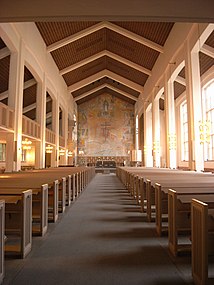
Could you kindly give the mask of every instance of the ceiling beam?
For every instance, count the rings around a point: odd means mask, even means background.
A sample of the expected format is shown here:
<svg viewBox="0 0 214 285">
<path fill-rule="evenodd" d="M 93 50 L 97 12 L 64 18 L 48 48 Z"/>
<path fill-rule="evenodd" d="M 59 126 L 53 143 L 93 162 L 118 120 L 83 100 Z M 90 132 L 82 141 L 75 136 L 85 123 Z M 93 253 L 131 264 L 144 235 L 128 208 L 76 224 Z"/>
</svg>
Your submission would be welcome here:
<svg viewBox="0 0 214 285">
<path fill-rule="evenodd" d="M 8 90 L 5 91 L 1 93 L 0 94 L 0 101 L 4 100 L 4 99 L 8 98 Z"/>
<path fill-rule="evenodd" d="M 181 77 L 182 76 L 177 76 L 175 80 L 177 82 L 183 85 L 184 86 L 186 86 L 186 82 L 185 78 Z"/>
<path fill-rule="evenodd" d="M 107 28 L 131 39 L 139 43 L 148 47 L 161 53 L 163 53 L 163 47 L 160 45 L 141 36 L 136 34 L 121 27 L 109 22 L 107 22 Z"/>
<path fill-rule="evenodd" d="M 143 86 L 140 85 L 117 74 L 106 69 L 105 69 L 101 71 L 80 81 L 75 83 L 67 88 L 69 92 L 74 92 L 74 91 L 79 89 L 100 79 L 104 77 L 108 77 L 122 84 L 139 92 L 142 93 L 143 89 Z"/>
<path fill-rule="evenodd" d="M 34 109 L 36 109 L 37 103 L 36 105 L 36 101 L 35 103 L 29 105 L 23 108 L 23 114 L 24 114 Z"/>
<path fill-rule="evenodd" d="M 131 95 L 126 92 L 119 89 L 107 83 L 105 83 L 93 89 L 78 96 L 74 98 L 74 100 L 75 102 L 88 96 L 91 95 L 96 92 L 106 87 L 118 93 L 135 101 L 139 100 L 134 96 Z"/>
<path fill-rule="evenodd" d="M 82 38 L 101 29 L 106 28 L 116 32 L 137 42 L 161 53 L 163 53 L 163 47 L 143 37 L 116 25 L 112 23 L 105 21 L 104 21 L 83 30 L 73 35 L 67 37 L 48 46 L 47 49 L 48 52 L 51 52 L 64 46 Z"/>
<path fill-rule="evenodd" d="M 36 84 L 38 82 L 33 78 L 25 82 L 24 83 L 23 89 L 26 89 Z"/>
<path fill-rule="evenodd" d="M 124 91 L 119 89 L 120 88 L 116 88 L 116 87 L 109 84 L 106 84 L 106 87 L 124 96 L 131 99 L 136 102 L 137 102 L 138 98 L 137 98 L 134 96 Z"/>
<path fill-rule="evenodd" d="M 36 109 L 37 105 L 36 101 L 35 103 L 29 105 L 23 108 L 23 113 L 26 113 L 34 109 Z M 47 97 L 49 98 L 46 98 L 46 103 L 50 102 L 52 100 L 51 97 Z M 50 112 L 46 114 L 46 116 L 47 118 L 47 114 L 52 113 Z"/>
<path fill-rule="evenodd" d="M 31 79 L 25 82 L 23 88 L 24 89 L 26 89 L 36 84 L 38 82 L 34 79 L 35 78 Z M 5 91 L 1 93 L 0 94 L 0 100 L 2 100 L 6 99 L 9 95 L 9 93 L 7 89 L 6 91 Z"/>
<path fill-rule="evenodd" d="M 3 47 L 5 48 L 0 49 L 0 60 L 10 55 L 10 49 L 9 51 L 8 47 Z"/>
<path fill-rule="evenodd" d="M 200 51 L 205 54 L 213 58 L 214 58 L 214 48 L 206 44 L 204 44 L 201 49 Z"/>
<path fill-rule="evenodd" d="M 151 70 L 147 69 L 142 66 L 137 64 L 122 57 L 116 54 L 106 50 L 103 51 L 98 53 L 81 61 L 69 66 L 65 68 L 60 71 L 60 75 L 62 75 L 72 71 L 85 65 L 95 60 L 104 56 L 107 56 L 116 60 L 137 70 L 150 76 L 151 76 L 152 73 Z"/>
</svg>

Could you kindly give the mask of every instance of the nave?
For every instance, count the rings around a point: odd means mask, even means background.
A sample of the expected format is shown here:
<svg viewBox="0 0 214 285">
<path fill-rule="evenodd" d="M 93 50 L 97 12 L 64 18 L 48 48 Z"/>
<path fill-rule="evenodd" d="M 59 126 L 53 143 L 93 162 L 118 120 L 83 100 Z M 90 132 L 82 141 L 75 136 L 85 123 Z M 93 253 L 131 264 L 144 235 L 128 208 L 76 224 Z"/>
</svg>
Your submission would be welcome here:
<svg viewBox="0 0 214 285">
<path fill-rule="evenodd" d="M 21 285 L 25 284 L 46 285 L 56 284 L 89 285 L 95 284 L 110 285 L 148 285 L 152 284 L 161 285 L 175 285 L 192 284 L 191 271 L 191 256 L 181 256 L 175 259 L 169 254 L 167 237 L 157 237 L 154 223 L 148 223 L 143 213 L 115 174 L 96 174 L 76 202 L 71 205 L 55 224 L 51 224 L 46 235 L 42 237 L 33 238 L 33 251 L 24 259 L 6 259 L 5 266 L 5 276 L 3 284 Z"/>
</svg>

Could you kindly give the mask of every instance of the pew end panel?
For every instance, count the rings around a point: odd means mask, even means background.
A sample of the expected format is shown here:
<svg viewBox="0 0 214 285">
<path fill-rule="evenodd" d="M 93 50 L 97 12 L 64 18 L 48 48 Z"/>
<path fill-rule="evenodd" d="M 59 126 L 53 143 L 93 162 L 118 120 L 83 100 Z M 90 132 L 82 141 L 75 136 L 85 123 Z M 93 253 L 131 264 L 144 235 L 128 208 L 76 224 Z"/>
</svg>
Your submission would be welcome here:
<svg viewBox="0 0 214 285">
<path fill-rule="evenodd" d="M 62 177 L 60 181 L 59 180 L 58 189 L 58 209 L 59 207 L 58 212 L 64 213 L 63 212 L 65 211 L 66 199 L 66 177 Z"/>
<path fill-rule="evenodd" d="M 20 195 L 12 196 L 2 196 L 6 199 L 5 208 L 5 233 L 7 237 L 5 244 L 5 254 L 10 255 L 16 255 L 22 258 L 25 258 L 32 248 L 32 190 L 25 190 Z"/>
<path fill-rule="evenodd" d="M 168 222 L 168 195 L 162 191 L 161 186 L 159 183 L 155 183 L 155 207 L 156 213 L 155 217 L 156 227 L 156 231 L 158 235 L 159 236 L 160 236 L 164 233 L 168 232 L 168 226 L 163 227 L 163 222 Z"/>
<path fill-rule="evenodd" d="M 5 272 L 4 265 L 4 252 L 5 234 L 5 202 L 4 200 L 0 200 L 0 285 L 3 281 Z"/>
<path fill-rule="evenodd" d="M 214 254 L 214 227 L 213 214 L 214 210 L 212 208 L 212 215 L 209 214 L 208 204 L 203 202 L 196 199 L 192 199 L 191 206 L 191 220 L 192 242 L 192 275 L 195 285 L 203 285 L 207 284 L 208 278 L 208 254 Z"/>
<path fill-rule="evenodd" d="M 48 221 L 51 222 L 56 222 L 58 218 L 58 204 L 59 184 L 58 180 L 55 180 L 52 185 L 49 186 L 48 195 Z"/>
<path fill-rule="evenodd" d="M 74 172 L 72 175 L 72 201 L 75 201 L 76 195 L 76 187 L 75 189 L 76 184 L 75 179 L 76 181 L 76 175 Z"/>
<path fill-rule="evenodd" d="M 170 251 L 174 256 L 178 256 L 178 252 L 182 252 L 191 251 L 191 242 L 187 243 L 187 239 L 185 243 L 178 244 L 178 235 L 181 234 L 185 234 L 185 236 L 190 236 L 191 232 L 191 221 L 190 217 L 191 215 L 190 210 L 191 212 L 190 206 L 189 204 L 185 205 L 182 205 L 178 199 L 178 195 L 176 191 L 172 189 L 169 189 L 168 192 L 168 246 Z"/>
<path fill-rule="evenodd" d="M 71 202 L 72 184 L 71 186 L 72 180 L 71 175 L 68 175 L 66 181 L 66 205 L 69 206 L 70 206 Z"/>
<path fill-rule="evenodd" d="M 146 180 L 146 210 L 147 218 L 148 222 L 151 222 L 153 217 L 152 217 L 155 211 L 155 192 L 154 188 L 151 184 L 151 180 L 147 179 Z"/>
<path fill-rule="evenodd" d="M 39 193 L 35 193 L 33 189 L 32 214 L 32 218 L 33 222 L 32 229 L 33 235 L 37 235 L 44 236 L 47 231 L 48 225 L 48 184 L 43 184 L 41 187 L 40 191 L 37 192 Z"/>
<path fill-rule="evenodd" d="M 146 196 L 146 182 L 145 184 L 144 180 L 142 176 L 140 179 L 140 200 L 141 210 L 144 214 L 145 210 Z"/>
</svg>

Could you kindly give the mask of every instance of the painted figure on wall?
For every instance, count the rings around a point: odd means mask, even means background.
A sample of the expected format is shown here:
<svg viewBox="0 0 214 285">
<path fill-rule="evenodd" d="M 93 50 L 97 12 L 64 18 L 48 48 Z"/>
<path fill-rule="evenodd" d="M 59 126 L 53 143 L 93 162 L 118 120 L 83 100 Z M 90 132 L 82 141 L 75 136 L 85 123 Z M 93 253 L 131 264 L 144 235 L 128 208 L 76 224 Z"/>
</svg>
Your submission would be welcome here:
<svg viewBox="0 0 214 285">
<path fill-rule="evenodd" d="M 101 95 L 94 98 L 89 102 L 78 105 L 79 112 L 78 125 L 79 130 L 78 133 L 78 140 L 82 147 L 84 142 L 85 155 L 98 156 L 123 156 L 127 155 L 127 147 L 131 148 L 134 144 L 134 137 L 131 130 L 134 128 L 134 106 L 122 100 L 107 93 Z M 84 119 L 88 117 L 88 121 Z"/>
</svg>

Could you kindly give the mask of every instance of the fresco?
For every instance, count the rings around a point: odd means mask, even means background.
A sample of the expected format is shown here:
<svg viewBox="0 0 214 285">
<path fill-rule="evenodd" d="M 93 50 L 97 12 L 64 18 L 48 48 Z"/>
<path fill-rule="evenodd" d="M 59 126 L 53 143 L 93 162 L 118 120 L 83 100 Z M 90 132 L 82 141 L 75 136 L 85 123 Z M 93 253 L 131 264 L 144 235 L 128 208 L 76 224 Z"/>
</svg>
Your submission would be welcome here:
<svg viewBox="0 0 214 285">
<path fill-rule="evenodd" d="M 79 105 L 78 108 L 78 150 L 84 151 L 84 155 L 97 156 L 126 156 L 129 150 L 134 148 L 134 106 L 112 95 L 106 93 Z"/>
</svg>

